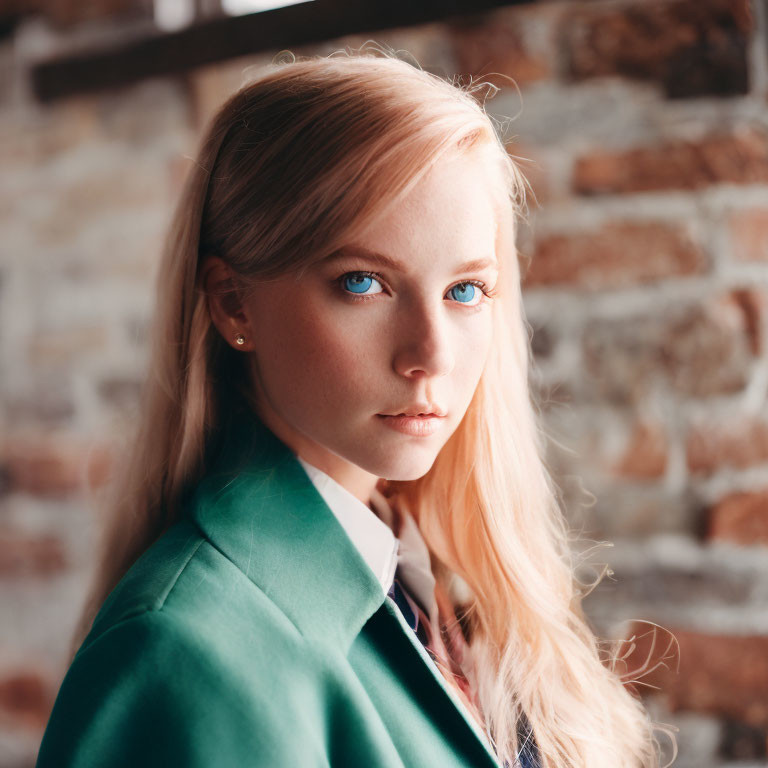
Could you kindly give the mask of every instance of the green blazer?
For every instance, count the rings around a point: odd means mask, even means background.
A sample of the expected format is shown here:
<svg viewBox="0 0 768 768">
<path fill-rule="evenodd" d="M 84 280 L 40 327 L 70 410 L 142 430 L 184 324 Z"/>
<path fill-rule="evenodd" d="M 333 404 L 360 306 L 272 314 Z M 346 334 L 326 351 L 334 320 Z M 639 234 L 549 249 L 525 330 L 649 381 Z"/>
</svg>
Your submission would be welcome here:
<svg viewBox="0 0 768 768">
<path fill-rule="evenodd" d="M 436 667 L 290 449 L 256 418 L 240 420 L 210 469 L 185 500 L 183 516 L 145 551 L 108 596 L 64 677 L 42 739 L 36 768 L 130 767 L 253 768 L 467 768 L 498 768 L 500 764 L 483 733 Z"/>
</svg>

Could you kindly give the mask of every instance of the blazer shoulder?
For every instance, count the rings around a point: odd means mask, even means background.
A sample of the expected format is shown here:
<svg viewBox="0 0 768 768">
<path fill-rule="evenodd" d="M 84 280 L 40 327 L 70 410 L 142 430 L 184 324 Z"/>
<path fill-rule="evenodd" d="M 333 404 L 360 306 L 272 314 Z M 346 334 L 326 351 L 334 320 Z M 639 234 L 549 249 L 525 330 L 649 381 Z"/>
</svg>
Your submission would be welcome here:
<svg viewBox="0 0 768 768">
<path fill-rule="evenodd" d="M 258 754 L 261 765 L 274 767 L 299 764 L 328 768 L 324 745 L 322 711 L 310 706 L 294 685 L 285 685 L 287 665 L 280 665 L 284 679 L 278 680 L 263 655 L 248 659 L 230 647 L 223 631 L 221 643 L 213 644 L 179 615 L 162 610 L 146 610 L 111 625 L 78 653 L 64 678 L 43 737 L 36 767 L 136 766 L 185 765 L 189 767 L 247 765 Z M 302 743 L 297 743 L 290 729 L 299 721 L 309 737 Z"/>
<path fill-rule="evenodd" d="M 89 632 L 77 652 L 75 658 L 109 629 L 133 617 L 155 612 L 174 617 L 179 624 L 215 644 L 224 636 L 237 636 L 238 629 L 246 632 L 255 642 L 260 634 L 273 641 L 280 637 L 288 649 L 305 643 L 299 630 L 265 592 L 206 538 L 193 522 L 183 518 L 160 536 L 135 562 L 108 596 L 98 613 Z"/>
<path fill-rule="evenodd" d="M 110 594 L 64 676 L 40 747 L 37 768 L 85 768 L 92 765 L 129 766 L 183 765 L 195 768 L 250 764 L 256 754 L 264 768 L 298 765 L 329 768 L 325 745 L 329 665 L 269 597 L 203 535 L 192 522 L 176 523 L 141 555 Z M 295 740 L 296 727 L 308 735 L 306 740 Z"/>
</svg>

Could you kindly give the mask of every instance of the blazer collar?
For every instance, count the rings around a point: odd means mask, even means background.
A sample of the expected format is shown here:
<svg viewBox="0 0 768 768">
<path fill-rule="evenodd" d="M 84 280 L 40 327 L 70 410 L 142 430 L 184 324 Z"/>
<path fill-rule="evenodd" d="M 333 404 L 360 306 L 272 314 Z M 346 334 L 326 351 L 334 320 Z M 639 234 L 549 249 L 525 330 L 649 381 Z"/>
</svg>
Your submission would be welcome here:
<svg viewBox="0 0 768 768">
<path fill-rule="evenodd" d="M 191 493 L 187 506 L 188 513 L 209 540 L 273 601 L 308 639 L 347 652 L 364 625 L 387 598 L 380 583 L 291 450 L 253 414 L 243 412 L 227 430 L 225 439 L 219 441 L 220 448 L 208 460 L 209 469 Z"/>
<path fill-rule="evenodd" d="M 371 501 L 375 511 L 322 470 L 311 464 L 301 457 L 296 457 L 315 487 L 343 527 L 345 531 L 378 579 L 385 594 L 390 589 L 398 562 L 399 541 L 394 535 L 392 527 L 382 520 L 379 504 L 387 504 L 386 498 L 373 487 Z"/>
</svg>

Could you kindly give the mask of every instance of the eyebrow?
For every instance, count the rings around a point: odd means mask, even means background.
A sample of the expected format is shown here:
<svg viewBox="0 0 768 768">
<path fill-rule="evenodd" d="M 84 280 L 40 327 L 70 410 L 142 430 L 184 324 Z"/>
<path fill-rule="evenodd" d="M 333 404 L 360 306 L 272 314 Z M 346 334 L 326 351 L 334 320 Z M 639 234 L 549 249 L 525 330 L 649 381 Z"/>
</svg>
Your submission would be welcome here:
<svg viewBox="0 0 768 768">
<path fill-rule="evenodd" d="M 404 264 L 389 256 L 361 246 L 347 245 L 336 250 L 322 260 L 325 263 L 348 257 L 359 257 L 394 270 L 402 272 L 406 271 Z M 480 271 L 489 267 L 497 268 L 496 260 L 488 258 L 480 258 L 465 262 L 457 266 L 455 272 Z"/>
</svg>

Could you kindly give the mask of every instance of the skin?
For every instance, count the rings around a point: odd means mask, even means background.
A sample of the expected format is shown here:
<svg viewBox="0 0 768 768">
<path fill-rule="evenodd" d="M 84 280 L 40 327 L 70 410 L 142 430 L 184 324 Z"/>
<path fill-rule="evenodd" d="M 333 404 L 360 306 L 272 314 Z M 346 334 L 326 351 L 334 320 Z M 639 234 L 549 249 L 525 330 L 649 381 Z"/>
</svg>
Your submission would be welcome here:
<svg viewBox="0 0 768 768">
<path fill-rule="evenodd" d="M 439 161 L 406 198 L 352 243 L 390 256 L 403 264 L 403 272 L 355 256 L 311 266 L 300 279 L 294 274 L 261 283 L 239 302 L 224 302 L 209 291 L 232 274 L 220 257 L 208 257 L 203 267 L 212 320 L 225 340 L 239 352 L 253 356 L 258 414 L 263 421 L 294 453 L 325 472 L 370 507 L 370 496 L 380 479 L 411 480 L 424 476 L 461 421 L 477 388 L 492 342 L 492 302 L 479 287 L 465 284 L 469 280 L 480 280 L 491 293 L 498 278 L 498 267 L 456 271 L 465 262 L 487 257 L 495 262 L 496 211 L 487 180 L 488 168 L 472 154 Z M 422 401 L 435 404 L 448 413 L 431 436 L 413 437 L 391 429 L 376 414 L 393 414 Z M 350 273 L 367 269 L 382 276 L 370 279 Z M 236 333 L 245 335 L 245 344 L 235 344 Z"/>
</svg>

